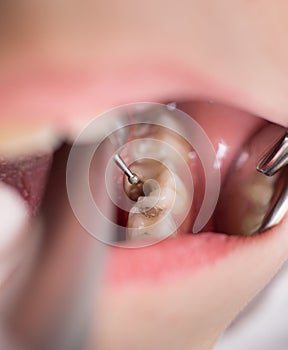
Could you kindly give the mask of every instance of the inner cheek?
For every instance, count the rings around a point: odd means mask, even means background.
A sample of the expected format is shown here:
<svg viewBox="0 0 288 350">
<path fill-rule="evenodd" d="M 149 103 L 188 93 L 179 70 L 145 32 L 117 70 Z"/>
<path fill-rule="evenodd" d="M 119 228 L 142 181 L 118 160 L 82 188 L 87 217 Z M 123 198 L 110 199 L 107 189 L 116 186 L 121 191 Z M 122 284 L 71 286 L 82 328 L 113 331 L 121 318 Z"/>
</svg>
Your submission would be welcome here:
<svg viewBox="0 0 288 350">
<path fill-rule="evenodd" d="M 245 112 L 225 105 L 217 104 L 212 101 L 209 103 L 200 101 L 191 103 L 187 102 L 179 104 L 179 108 L 193 117 L 205 131 L 212 143 L 214 147 L 219 164 L 222 178 L 223 180 L 233 159 L 239 151 L 247 139 L 257 130 L 267 122 L 260 118 L 253 117 Z"/>
</svg>

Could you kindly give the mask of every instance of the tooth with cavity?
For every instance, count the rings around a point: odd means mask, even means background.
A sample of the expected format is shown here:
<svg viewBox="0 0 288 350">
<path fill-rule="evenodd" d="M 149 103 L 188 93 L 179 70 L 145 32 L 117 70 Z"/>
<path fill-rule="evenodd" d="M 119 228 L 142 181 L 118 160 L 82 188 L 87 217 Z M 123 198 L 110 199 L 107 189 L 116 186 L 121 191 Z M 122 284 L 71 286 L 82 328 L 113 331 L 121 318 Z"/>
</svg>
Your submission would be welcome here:
<svg viewBox="0 0 288 350">
<path fill-rule="evenodd" d="M 175 218 L 185 212 L 189 205 L 188 197 L 183 183 L 179 177 L 164 167 L 159 165 L 151 160 L 140 166 L 145 167 L 149 166 L 153 167 L 153 172 L 155 171 L 155 167 L 159 166 L 159 175 L 152 174 L 153 178 L 144 182 L 143 186 L 143 190 L 146 196 L 139 196 L 136 203 L 129 212 L 128 223 L 126 233 L 126 238 L 130 240 L 134 240 L 138 239 L 142 240 L 147 239 L 161 239 L 177 233 L 177 225 Z M 137 167 L 139 172 L 139 166 L 137 163 L 132 168 Z M 149 167 L 145 176 L 149 176 Z"/>
<path fill-rule="evenodd" d="M 41 154 L 51 153 L 58 147 L 60 143 L 60 139 L 53 129 L 47 126 L 34 126 L 28 125 L 24 126 L 8 125 L 2 125 L 0 132 L 0 156 L 11 159 L 21 156 L 31 155 L 36 153 Z"/>
<path fill-rule="evenodd" d="M 140 211 L 136 206 L 131 209 L 129 216 L 128 226 L 126 230 L 126 237 L 128 240 L 163 239 L 177 232 L 177 228 L 174 220 L 171 214 L 167 211 L 163 211 L 159 208 L 153 208 L 148 211 L 144 212 Z"/>
</svg>

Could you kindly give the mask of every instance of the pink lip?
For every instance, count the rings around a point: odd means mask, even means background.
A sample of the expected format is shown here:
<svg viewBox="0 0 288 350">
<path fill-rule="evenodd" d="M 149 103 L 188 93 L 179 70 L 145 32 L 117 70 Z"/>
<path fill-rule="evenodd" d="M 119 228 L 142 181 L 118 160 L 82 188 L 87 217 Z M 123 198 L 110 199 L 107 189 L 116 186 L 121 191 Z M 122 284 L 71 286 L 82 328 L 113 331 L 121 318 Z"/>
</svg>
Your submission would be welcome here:
<svg viewBox="0 0 288 350">
<path fill-rule="evenodd" d="M 251 237 L 228 236 L 224 234 L 209 233 L 197 234 L 188 234 L 168 239 L 148 248 L 136 249 L 132 249 L 111 248 L 108 263 L 106 278 L 106 284 L 113 286 L 119 286 L 129 283 L 163 283 L 191 275 L 206 267 L 212 271 L 218 260 L 223 260 L 231 254 L 239 254 L 248 247 L 254 249 L 259 243 L 259 254 L 264 245 L 268 249 L 270 243 L 274 244 L 273 240 L 282 238 L 280 234 L 275 238 L 276 232 L 272 229 L 264 234 Z M 275 256 L 281 251 L 275 252 Z M 242 265 L 245 265 L 245 260 Z"/>
<path fill-rule="evenodd" d="M 0 93 L 1 97 L 0 112 L 0 119 L 3 123 L 6 118 L 11 122 L 18 122 L 25 117 L 25 122 L 38 123 L 47 123 L 61 129 L 65 129 L 76 120 L 81 119 L 87 121 L 106 110 L 118 105 L 133 102 L 145 101 L 190 100 L 194 99 L 205 100 L 212 99 L 219 102 L 230 104 L 245 110 L 248 105 L 250 111 L 257 114 L 257 110 L 253 108 L 253 104 L 243 92 L 224 85 L 218 81 L 214 81 L 203 72 L 197 71 L 191 67 L 185 65 L 181 62 L 171 61 L 166 57 L 164 61 L 160 60 L 131 62 L 117 65 L 114 61 L 113 65 L 85 62 L 80 65 L 71 66 L 63 65 L 56 66 L 48 62 L 39 62 L 30 58 L 7 66 L 0 67 Z M 277 116 L 274 121 L 284 124 L 282 118 Z M 269 113 L 265 118 L 270 119 Z"/>
<path fill-rule="evenodd" d="M 48 64 L 43 65 L 22 62 L 20 71 L 15 68 L 1 72 L 0 91 L 1 98 L 0 117 L 4 123 L 6 117 L 10 121 L 19 122 L 23 117 L 27 121 L 35 123 L 49 123 L 58 128 L 65 128 L 76 119 L 88 120 L 112 107 L 129 102 L 179 100 L 196 98 L 205 100 L 211 98 L 225 101 L 227 96 L 231 99 L 238 101 L 241 97 L 236 92 L 232 93 L 219 84 L 213 83 L 202 74 L 201 75 L 187 68 L 176 62 L 168 63 L 159 62 L 147 63 L 131 63 L 126 66 L 100 67 L 90 64 L 86 66 L 68 68 L 64 67 L 53 68 Z"/>
<path fill-rule="evenodd" d="M 178 278 L 182 275 L 190 274 L 206 266 L 211 266 L 219 259 L 224 259 L 227 255 L 232 253 L 240 245 L 248 244 L 248 239 L 212 233 L 196 234 L 192 234 L 171 238 L 149 247 L 140 249 L 121 249 L 113 248 L 111 252 L 111 257 L 109 260 L 107 278 L 108 283 L 120 285 L 132 281 L 133 283 L 142 282 L 160 283 Z"/>
</svg>

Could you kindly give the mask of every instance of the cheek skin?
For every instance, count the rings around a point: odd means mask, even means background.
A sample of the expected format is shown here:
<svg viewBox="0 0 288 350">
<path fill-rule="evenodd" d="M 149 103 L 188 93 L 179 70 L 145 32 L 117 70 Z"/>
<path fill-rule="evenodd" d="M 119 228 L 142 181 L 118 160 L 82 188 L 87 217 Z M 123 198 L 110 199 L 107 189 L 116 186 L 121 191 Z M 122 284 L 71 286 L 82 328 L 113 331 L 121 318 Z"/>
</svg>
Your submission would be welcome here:
<svg viewBox="0 0 288 350">
<path fill-rule="evenodd" d="M 137 282 L 130 280 L 122 284 L 112 283 L 104 285 L 96 307 L 97 322 L 92 332 L 91 341 L 91 350 L 97 345 L 103 350 L 122 349 L 135 349 L 140 343 L 143 349 L 198 349 L 205 350 L 211 349 L 217 338 L 243 308 L 271 279 L 288 257 L 288 219 L 281 226 L 259 236 L 255 242 L 248 247 L 241 246 L 223 259 L 195 273 L 188 272 L 157 282 L 139 278 Z M 130 264 L 134 264 L 127 251 L 127 260 Z M 114 269 L 121 269 L 121 265 L 114 265 Z M 111 254 L 117 254 L 113 248 Z"/>
</svg>

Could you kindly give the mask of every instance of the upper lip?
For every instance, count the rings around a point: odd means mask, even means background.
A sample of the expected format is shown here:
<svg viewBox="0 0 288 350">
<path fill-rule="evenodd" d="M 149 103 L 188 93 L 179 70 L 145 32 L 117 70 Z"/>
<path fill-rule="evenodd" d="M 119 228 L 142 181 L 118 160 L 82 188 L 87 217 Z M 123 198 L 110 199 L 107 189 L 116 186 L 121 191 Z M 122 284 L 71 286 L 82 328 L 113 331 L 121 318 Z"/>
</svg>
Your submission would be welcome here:
<svg viewBox="0 0 288 350">
<path fill-rule="evenodd" d="M 204 74 L 200 74 L 187 67 L 181 68 L 174 62 L 163 64 L 163 62 L 137 63 L 115 68 L 107 67 L 104 71 L 93 66 L 69 68 L 57 69 L 46 66 L 40 66 L 32 70 L 29 66 L 19 73 L 8 72 L 1 80 L 0 89 L 2 99 L 0 107 L 0 122 L 3 123 L 7 120 L 21 123 L 21 119 L 27 122 L 53 125 L 56 129 L 65 129 L 73 127 L 78 122 L 85 122 L 110 108 L 124 103 L 144 101 L 152 102 L 157 101 L 177 100 L 181 99 L 186 100 L 200 99 L 205 100 L 211 99 L 245 109 L 248 104 L 246 96 L 238 92 L 231 93 L 228 87 L 210 80 Z M 250 112 L 257 114 L 257 108 L 250 108 Z M 264 116 L 269 120 L 269 115 Z"/>
</svg>

